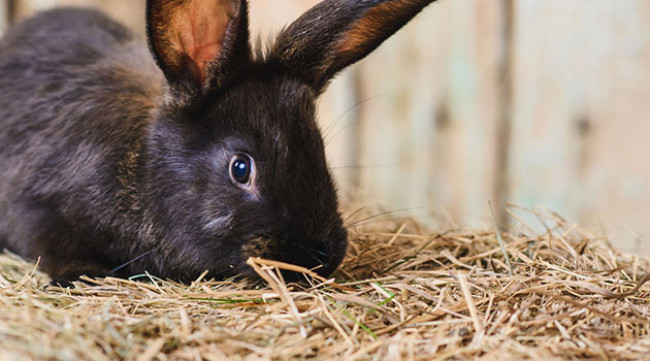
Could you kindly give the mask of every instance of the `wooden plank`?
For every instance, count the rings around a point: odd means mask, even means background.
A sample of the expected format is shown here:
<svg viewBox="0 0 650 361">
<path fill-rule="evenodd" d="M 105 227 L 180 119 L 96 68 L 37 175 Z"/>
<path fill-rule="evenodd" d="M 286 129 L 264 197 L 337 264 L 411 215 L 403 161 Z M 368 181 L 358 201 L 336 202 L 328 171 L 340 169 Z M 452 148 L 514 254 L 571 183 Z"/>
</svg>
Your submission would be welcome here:
<svg viewBox="0 0 650 361">
<path fill-rule="evenodd" d="M 112 0 L 108 1 L 102 0 L 18 0 L 16 8 L 17 20 L 33 14 L 34 12 L 57 6 L 74 6 L 93 7 L 101 9 L 117 20 L 118 19 L 140 35 L 144 34 L 144 11 L 145 1 L 121 0 Z"/>
<path fill-rule="evenodd" d="M 9 19 L 9 7 L 8 0 L 0 0 L 0 35 L 2 35 L 6 29 L 8 25 Z"/>
<path fill-rule="evenodd" d="M 559 4 L 545 0 L 532 0 L 517 3 L 517 25 L 516 92 L 511 159 L 511 200 L 527 206 L 544 204 L 575 220 L 590 226 L 603 225 L 615 234 L 613 240 L 627 250 L 650 253 L 650 244 L 647 240 L 650 230 L 647 216 L 650 212 L 650 167 L 646 156 L 650 131 L 650 30 L 650 3 L 644 0 L 609 1 L 605 0 L 576 0 Z M 641 241 L 625 229 L 642 234 L 646 241 Z"/>
<path fill-rule="evenodd" d="M 497 108 L 498 101 L 495 80 L 497 76 L 499 52 L 493 45 L 499 38 L 499 2 L 485 0 L 471 2 L 451 1 L 434 4 L 361 65 L 363 100 L 370 99 L 362 106 L 361 163 L 370 167 L 362 169 L 362 188 L 368 190 L 367 195 L 393 209 L 424 207 L 425 211 L 417 208 L 413 213 L 425 216 L 434 213 L 447 213 L 458 222 L 470 225 L 483 224 L 488 211 L 487 200 L 493 196 L 494 168 L 495 163 Z"/>
<path fill-rule="evenodd" d="M 57 5 L 57 0 L 14 0 L 14 5 L 12 22 L 18 21 L 26 17 L 31 15 L 37 11 L 42 10 L 53 7 Z"/>
</svg>

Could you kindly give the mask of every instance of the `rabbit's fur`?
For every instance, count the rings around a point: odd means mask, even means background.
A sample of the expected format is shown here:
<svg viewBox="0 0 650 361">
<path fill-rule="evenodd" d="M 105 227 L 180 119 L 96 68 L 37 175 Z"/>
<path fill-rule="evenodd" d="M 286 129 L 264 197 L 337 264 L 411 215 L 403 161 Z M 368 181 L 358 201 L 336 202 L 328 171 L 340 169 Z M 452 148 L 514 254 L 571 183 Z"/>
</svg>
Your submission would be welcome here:
<svg viewBox="0 0 650 361">
<path fill-rule="evenodd" d="M 245 260 L 251 256 L 261 256 L 313 268 L 327 276 L 342 262 L 348 239 L 338 209 L 337 194 L 326 164 L 323 142 L 315 118 L 316 99 L 337 72 L 368 54 L 433 0 L 324 0 L 283 31 L 265 56 L 251 54 L 246 0 L 151 0 L 147 2 L 148 37 L 151 53 L 122 26 L 95 10 L 61 9 L 44 12 L 11 28 L 0 43 L 0 246 L 32 259 L 41 258 L 40 266 L 57 282 L 67 282 L 81 276 L 124 276 L 146 272 L 187 282 L 207 270 L 213 276 L 250 272 Z M 234 179 L 233 158 L 250 155 L 249 173 L 246 184 Z"/>
</svg>

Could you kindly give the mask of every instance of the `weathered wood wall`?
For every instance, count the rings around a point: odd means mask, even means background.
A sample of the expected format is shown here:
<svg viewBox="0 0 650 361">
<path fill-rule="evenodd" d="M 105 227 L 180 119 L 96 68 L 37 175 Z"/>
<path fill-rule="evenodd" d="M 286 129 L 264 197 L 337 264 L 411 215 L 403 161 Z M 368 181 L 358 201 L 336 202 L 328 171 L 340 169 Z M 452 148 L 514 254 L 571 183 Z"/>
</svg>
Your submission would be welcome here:
<svg viewBox="0 0 650 361">
<path fill-rule="evenodd" d="M 646 0 L 446 0 L 434 5 L 369 58 L 337 78 L 321 104 L 320 116 L 326 135 L 331 163 L 345 194 L 362 195 L 391 209 L 409 208 L 417 216 L 434 215 L 470 225 L 489 224 L 487 200 L 510 201 L 526 206 L 544 205 L 588 226 L 602 226 L 611 239 L 630 251 L 650 252 L 650 162 L 646 156 L 650 147 L 650 57 L 650 2 Z M 141 32 L 144 0 L 0 0 L 0 29 L 6 17 L 19 18 L 38 9 L 60 4 L 89 4 L 103 8 Z M 264 39 L 314 4 L 316 0 L 251 0 L 251 13 L 255 36 Z"/>
<path fill-rule="evenodd" d="M 9 11 L 9 9 L 7 5 L 1 1 L 0 2 L 0 34 L 4 32 L 8 23 L 9 19 L 8 9 Z"/>
<path fill-rule="evenodd" d="M 509 173 L 509 199 L 524 204 L 543 204 L 562 211 L 569 218 L 600 225 L 617 235 L 612 239 L 625 243 L 628 249 L 650 253 L 650 166 L 648 137 L 650 133 L 650 2 L 646 0 L 582 0 L 566 1 L 530 0 L 517 2 L 514 74 L 514 100 Z"/>
</svg>

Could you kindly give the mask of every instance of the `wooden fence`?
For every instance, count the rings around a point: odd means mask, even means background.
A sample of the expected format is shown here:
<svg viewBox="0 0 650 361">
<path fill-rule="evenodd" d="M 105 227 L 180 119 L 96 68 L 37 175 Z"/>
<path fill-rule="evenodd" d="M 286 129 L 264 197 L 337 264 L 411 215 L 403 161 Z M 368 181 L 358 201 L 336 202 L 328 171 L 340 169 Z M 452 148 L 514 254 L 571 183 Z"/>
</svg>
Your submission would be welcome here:
<svg viewBox="0 0 650 361">
<path fill-rule="evenodd" d="M 586 226 L 595 227 L 628 251 L 650 253 L 650 162 L 645 154 L 650 153 L 650 1 L 644 0 L 440 0 L 367 59 L 338 78 L 321 103 L 320 118 L 325 131 L 331 162 L 344 194 L 359 194 L 390 209 L 408 209 L 421 218 L 431 215 L 469 225 L 490 224 L 488 198 L 495 201 L 500 221 L 505 220 L 501 204 L 507 200 L 524 206 L 544 205 Z M 38 9 L 60 4 L 89 4 L 103 8 L 141 33 L 144 0 L 0 0 L 0 17 L 15 20 Z M 255 36 L 267 37 L 316 2 L 312 0 L 251 0 L 251 13 Z"/>
</svg>

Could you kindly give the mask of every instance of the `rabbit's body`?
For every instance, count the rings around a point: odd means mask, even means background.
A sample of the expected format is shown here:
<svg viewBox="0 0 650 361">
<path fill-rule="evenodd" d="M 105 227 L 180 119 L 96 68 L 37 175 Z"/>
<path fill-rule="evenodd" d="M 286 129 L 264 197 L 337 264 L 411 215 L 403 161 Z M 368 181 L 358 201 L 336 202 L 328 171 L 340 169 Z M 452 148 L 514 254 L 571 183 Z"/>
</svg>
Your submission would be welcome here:
<svg viewBox="0 0 650 361">
<path fill-rule="evenodd" d="M 214 275 L 250 272 L 245 260 L 250 256 L 261 256 L 314 268 L 322 274 L 330 274 L 342 260 L 348 240 L 338 209 L 336 192 L 326 165 L 323 143 L 315 119 L 315 101 L 335 73 L 366 55 L 433 0 L 324 0 L 283 32 L 265 57 L 252 55 L 248 41 L 246 0 L 148 0 L 148 40 L 154 56 L 122 26 L 93 10 L 63 9 L 43 13 L 14 27 L 0 43 L 0 246 L 32 259 L 41 258 L 41 266 L 57 281 L 73 280 L 79 276 L 128 275 L 145 272 L 187 281 L 207 270 Z"/>
<path fill-rule="evenodd" d="M 88 261 L 83 273 L 95 273 L 114 268 L 133 257 L 138 251 L 139 239 L 150 236 L 139 208 L 141 167 L 139 163 L 146 129 L 151 123 L 151 112 L 162 92 L 163 76 L 143 44 L 137 44 L 125 28 L 95 10 L 61 9 L 44 13 L 14 28 L 0 43 L 0 165 L 0 245 L 33 259 L 51 252 L 55 257 L 43 257 L 44 267 L 50 268 L 49 263 L 56 262 L 58 268 L 78 265 L 78 261 Z M 44 238 L 57 241 L 44 244 L 37 241 Z"/>
</svg>

